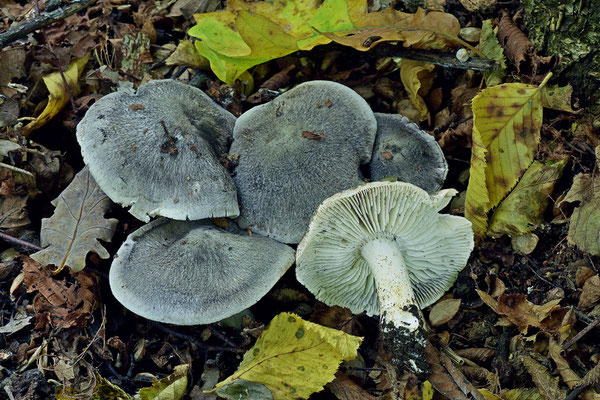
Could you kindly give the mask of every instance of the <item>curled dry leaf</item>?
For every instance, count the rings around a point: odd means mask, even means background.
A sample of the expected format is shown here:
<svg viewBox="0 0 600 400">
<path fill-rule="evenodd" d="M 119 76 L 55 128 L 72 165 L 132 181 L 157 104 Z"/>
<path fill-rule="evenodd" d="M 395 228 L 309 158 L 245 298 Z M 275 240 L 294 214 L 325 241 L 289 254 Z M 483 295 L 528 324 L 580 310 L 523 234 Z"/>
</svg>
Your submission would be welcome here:
<svg viewBox="0 0 600 400">
<path fill-rule="evenodd" d="M 53 216 L 42 220 L 41 237 L 41 243 L 44 249 L 35 253 L 30 257 L 45 265 L 56 265 L 59 270 L 68 265 L 75 272 L 82 270 L 85 266 L 86 254 L 93 252 L 103 259 L 109 258 L 109 253 L 100 243 L 97 239 L 110 242 L 114 233 L 118 220 L 114 219 L 104 219 L 104 214 L 110 206 L 111 202 L 98 186 L 86 167 L 76 175 L 73 181 L 52 203 L 56 208 Z"/>
<path fill-rule="evenodd" d="M 571 216 L 570 221 L 568 237 L 568 242 L 593 255 L 600 255 L 600 178 L 591 174 L 577 174 L 574 179 L 573 184 L 563 201 L 570 202 L 580 202 L 579 207 L 575 208 Z"/>
<path fill-rule="evenodd" d="M 585 280 L 583 285 L 583 289 L 579 299 L 578 307 L 583 310 L 586 310 L 591 308 L 600 301 L 600 278 L 597 274 Z"/>
<path fill-rule="evenodd" d="M 518 72 L 520 72 L 522 67 L 522 63 L 528 60 L 534 52 L 535 49 L 533 43 L 528 38 L 516 25 L 512 20 L 510 16 L 506 11 L 502 10 L 502 16 L 498 26 L 498 36 L 500 44 L 504 46 L 508 57 L 512 60 L 516 67 Z"/>
<path fill-rule="evenodd" d="M 443 354 L 438 352 L 430 343 L 426 348 L 426 356 L 431 370 L 431 374 L 429 380 L 433 387 L 439 392 L 450 399 L 457 400 L 466 400 L 470 399 L 481 400 L 485 400 L 483 396 L 477 390 L 466 378 L 455 365 L 451 362 L 449 358 Z"/>
<path fill-rule="evenodd" d="M 564 400 L 566 395 L 565 391 L 558 386 L 558 377 L 552 377 L 546 368 L 541 364 L 529 356 L 524 355 L 520 357 L 520 359 L 530 375 L 539 392 L 545 400 Z"/>
</svg>

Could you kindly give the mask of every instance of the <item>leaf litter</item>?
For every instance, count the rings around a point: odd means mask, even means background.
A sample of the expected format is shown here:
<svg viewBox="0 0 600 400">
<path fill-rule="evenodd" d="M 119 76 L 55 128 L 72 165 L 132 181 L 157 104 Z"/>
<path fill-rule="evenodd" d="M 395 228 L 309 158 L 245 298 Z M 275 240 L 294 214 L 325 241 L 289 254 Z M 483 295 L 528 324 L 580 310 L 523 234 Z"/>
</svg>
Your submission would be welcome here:
<svg viewBox="0 0 600 400">
<path fill-rule="evenodd" d="M 224 12 L 215 1 L 200 5 L 182 1 L 129 4 L 100 1 L 81 12 L 33 33 L 37 46 L 24 39 L 0 50 L 0 124 L 3 137 L 0 197 L 1 233 L 8 236 L 0 255 L 0 330 L 4 339 L 0 352 L 0 380 L 14 398 L 46 398 L 52 390 L 57 398 L 81 398 L 216 399 L 205 384 L 236 373 L 242 355 L 260 344 L 265 323 L 281 312 L 294 312 L 310 323 L 339 330 L 334 334 L 365 337 L 353 360 L 333 363 L 324 390 L 324 375 L 300 383 L 305 398 L 336 398 L 426 399 L 441 398 L 528 399 L 564 398 L 579 391 L 584 399 L 598 398 L 597 344 L 593 333 L 600 305 L 596 183 L 598 173 L 594 151 L 600 142 L 594 123 L 576 107 L 577 88 L 557 81 L 541 84 L 554 60 L 531 45 L 517 20 L 481 2 L 462 2 L 482 15 L 446 8 L 405 12 L 373 2 L 324 1 L 266 2 L 230 1 Z M 432 377 L 425 383 L 406 373 L 400 377 L 386 367 L 386 355 L 379 352 L 375 319 L 318 303 L 289 275 L 260 303 L 234 323 L 196 327 L 168 327 L 128 314 L 112 299 L 105 280 L 112 254 L 139 223 L 97 191 L 98 210 L 79 221 L 60 207 L 85 210 L 91 200 L 82 188 L 94 189 L 92 182 L 74 178 L 70 164 L 80 171 L 82 164 L 73 136 L 74 127 L 90 105 L 105 94 L 166 76 L 195 83 L 236 116 L 305 80 L 334 79 L 356 90 L 379 112 L 402 113 L 432 133 L 443 147 L 452 169 L 446 187 L 457 187 L 463 194 L 451 209 L 471 215 L 480 236 L 479 246 L 449 294 L 424 312 L 432 321 Z M 458 70 L 394 54 L 374 56 L 374 49 L 389 49 L 439 51 L 453 57 L 457 47 L 465 47 L 472 57 L 486 56 L 497 61 L 497 69 L 480 72 Z M 258 382 L 266 376 L 280 377 L 287 370 L 279 365 L 267 374 L 256 366 L 256 382 L 239 378 L 226 396 L 296 398 L 289 387 Z M 0 32 L 37 14 L 35 7 L 11 2 L 1 5 Z M 483 28 L 476 51 L 457 40 L 459 29 L 467 26 Z M 187 33 L 220 33 L 222 42 L 188 40 Z M 294 335 L 268 349 L 276 355 L 299 338 Z M 41 246 L 47 247 L 40 264 L 27 256 Z M 310 140 L 328 140 L 317 130 L 299 134 Z M 517 108 L 509 101 L 515 90 L 522 104 Z M 486 131 L 487 121 L 502 132 Z M 226 162 L 235 164 L 235 155 L 228 155 Z M 469 174 L 480 191 L 469 183 Z"/>
</svg>

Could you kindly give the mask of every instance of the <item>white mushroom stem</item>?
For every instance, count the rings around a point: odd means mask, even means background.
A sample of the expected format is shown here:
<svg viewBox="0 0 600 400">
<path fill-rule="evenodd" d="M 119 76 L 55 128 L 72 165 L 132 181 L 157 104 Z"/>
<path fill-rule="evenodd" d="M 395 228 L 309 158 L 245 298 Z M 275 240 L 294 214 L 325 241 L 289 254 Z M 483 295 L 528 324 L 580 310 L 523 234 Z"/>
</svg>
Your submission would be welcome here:
<svg viewBox="0 0 600 400">
<path fill-rule="evenodd" d="M 375 280 L 380 309 L 381 327 L 385 347 L 392 355 L 392 362 L 400 369 L 408 368 L 418 375 L 424 373 L 427 369 L 427 364 L 423 364 L 423 358 L 426 340 L 423 317 L 416 302 L 409 275 L 400 250 L 393 239 L 380 238 L 369 241 L 361 249 L 362 256 L 369 265 Z"/>
</svg>

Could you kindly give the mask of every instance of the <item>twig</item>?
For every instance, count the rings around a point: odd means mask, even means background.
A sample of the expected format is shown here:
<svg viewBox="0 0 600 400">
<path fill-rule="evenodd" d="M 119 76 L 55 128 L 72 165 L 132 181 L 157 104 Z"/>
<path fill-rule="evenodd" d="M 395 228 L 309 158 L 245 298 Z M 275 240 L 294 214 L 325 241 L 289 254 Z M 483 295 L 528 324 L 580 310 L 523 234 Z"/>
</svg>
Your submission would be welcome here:
<svg viewBox="0 0 600 400">
<path fill-rule="evenodd" d="M 15 172 L 21 173 L 29 176 L 35 178 L 35 175 L 28 171 L 2 162 L 0 162 L 0 167 L 5 168 L 11 170 Z"/>
<path fill-rule="evenodd" d="M 566 400 L 574 400 L 578 398 L 579 394 L 580 394 L 589 386 L 587 385 L 582 385 L 575 387 L 567 396 L 565 399 Z"/>
<path fill-rule="evenodd" d="M 245 352 L 241 349 L 233 347 L 215 346 L 208 345 L 198 340 L 193 336 L 178 332 L 163 325 L 154 321 L 150 321 L 152 325 L 156 327 L 160 330 L 173 336 L 190 342 L 208 351 L 221 351 L 236 352 L 240 353 Z"/>
<path fill-rule="evenodd" d="M 590 323 L 583 329 L 579 332 L 571 339 L 565 343 L 563 345 L 563 350 L 566 350 L 577 341 L 600 323 L 600 316 L 598 316 Z"/>
<path fill-rule="evenodd" d="M 211 325 L 208 325 L 208 327 L 211 331 L 211 333 L 218 337 L 220 339 L 228 345 L 232 347 L 236 347 L 238 345 L 237 344 L 227 337 L 225 334 L 215 327 Z"/>
<path fill-rule="evenodd" d="M 4 241 L 12 244 L 21 246 L 29 248 L 35 251 L 39 251 L 43 250 L 43 248 L 34 244 L 25 241 L 11 236 L 4 233 L 0 232 L 0 239 Z"/>
<path fill-rule="evenodd" d="M 68 6 L 50 11 L 46 11 L 29 21 L 19 25 L 11 27 L 8 31 L 0 34 L 0 50 L 16 40 L 25 37 L 30 33 L 56 22 L 62 20 L 71 15 L 84 9 L 94 3 L 97 0 L 73 0 Z"/>
</svg>

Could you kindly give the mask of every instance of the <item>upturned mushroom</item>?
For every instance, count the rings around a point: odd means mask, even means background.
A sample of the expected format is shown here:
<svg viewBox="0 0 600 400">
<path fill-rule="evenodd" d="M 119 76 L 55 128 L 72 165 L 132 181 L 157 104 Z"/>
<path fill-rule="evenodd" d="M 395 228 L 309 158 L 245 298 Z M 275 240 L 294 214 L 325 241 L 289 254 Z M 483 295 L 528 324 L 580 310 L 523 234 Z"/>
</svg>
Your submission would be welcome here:
<svg viewBox="0 0 600 400">
<path fill-rule="evenodd" d="M 322 202 L 312 218 L 306 234 L 298 246 L 296 258 L 298 279 L 320 300 L 327 304 L 347 307 L 354 313 L 366 311 L 368 315 L 380 315 L 383 344 L 392 354 L 392 363 L 399 369 L 409 369 L 420 376 L 425 376 L 428 368 L 424 355 L 426 340 L 426 326 L 420 310 L 436 301 L 452 284 L 465 265 L 473 248 L 473 234 L 470 221 L 462 217 L 439 214 L 457 192 L 451 188 L 432 195 L 411 184 L 399 182 L 374 182 L 336 194 Z"/>
<path fill-rule="evenodd" d="M 448 170 L 448 166 L 441 148 L 432 136 L 422 130 L 415 124 L 410 122 L 406 117 L 396 114 L 374 113 L 377 120 L 377 135 L 372 159 L 370 163 L 370 169 L 371 179 L 375 181 L 386 177 L 395 176 L 401 181 L 413 184 L 431 193 L 440 189 L 444 183 Z"/>
<path fill-rule="evenodd" d="M 314 210 L 321 201 L 335 193 L 362 184 L 359 167 L 370 160 L 376 132 L 376 120 L 368 104 L 353 90 L 338 83 L 327 81 L 311 81 L 299 85 L 266 104 L 255 107 L 238 118 L 234 128 L 234 138 L 230 151 L 231 155 L 239 155 L 239 162 L 234 171 L 234 180 L 237 187 L 241 211 L 237 221 L 242 227 L 286 243 L 298 243 L 302 237 Z"/>
<path fill-rule="evenodd" d="M 179 220 L 231 216 L 237 216 L 239 212 L 235 185 L 228 172 L 219 161 L 219 157 L 228 151 L 235 120 L 234 116 L 220 107 L 199 89 L 173 80 L 157 80 L 140 86 L 135 94 L 116 92 L 105 96 L 91 106 L 77 128 L 77 136 L 85 163 L 100 187 L 112 200 L 125 206 L 131 205 L 130 213 L 140 220 L 149 221 L 150 216 L 163 216 Z"/>
<path fill-rule="evenodd" d="M 268 238 L 232 233 L 221 229 L 206 221 L 170 221 L 161 217 L 130 234 L 117 253 L 109 274 L 110 287 L 117 300 L 131 311 L 148 319 L 172 324 L 185 325 L 205 324 L 219 321 L 235 314 L 253 305 L 264 296 L 294 262 L 294 249 Z"/>
</svg>

